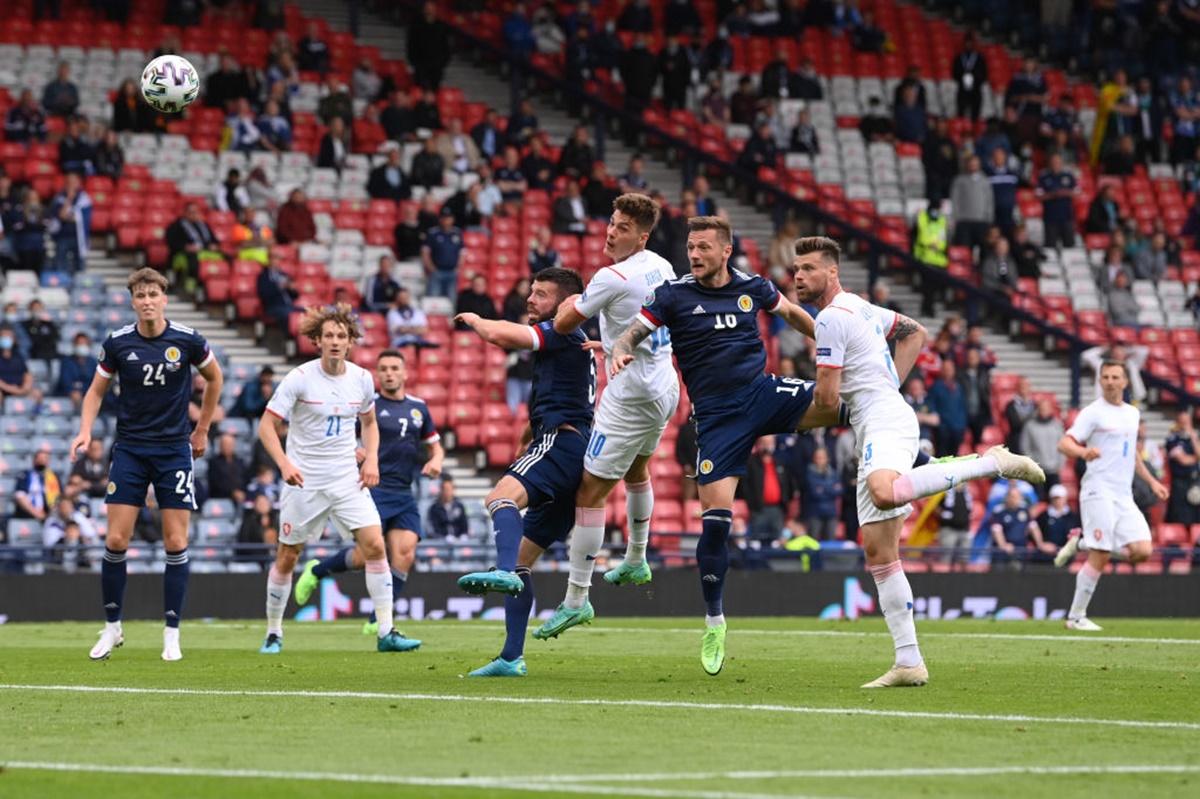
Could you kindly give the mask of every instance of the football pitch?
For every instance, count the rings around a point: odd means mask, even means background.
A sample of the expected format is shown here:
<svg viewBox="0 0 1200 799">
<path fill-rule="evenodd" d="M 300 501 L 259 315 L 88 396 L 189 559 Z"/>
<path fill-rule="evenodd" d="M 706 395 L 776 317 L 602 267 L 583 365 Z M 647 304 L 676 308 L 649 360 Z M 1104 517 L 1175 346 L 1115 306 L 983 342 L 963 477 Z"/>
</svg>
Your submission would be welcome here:
<svg viewBox="0 0 1200 799">
<path fill-rule="evenodd" d="M 496 655 L 504 632 L 495 622 L 424 622 L 403 624 L 404 633 L 425 640 L 420 651 L 379 655 L 353 622 L 288 624 L 282 656 L 259 656 L 262 622 L 185 624 L 182 662 L 162 663 L 159 624 L 127 623 L 126 642 L 109 661 L 93 663 L 86 656 L 101 623 L 11 624 L 0 627 L 0 797 L 417 797 L 604 796 L 750 799 L 786 797 L 1152 797 L 1200 795 L 1200 621 L 1101 620 L 1106 630 L 1092 637 L 1066 633 L 1058 623 L 959 621 L 918 623 L 932 682 L 923 688 L 864 691 L 858 687 L 890 666 L 891 643 L 881 618 L 842 622 L 731 617 L 726 668 L 715 679 L 702 673 L 698 659 L 701 619 L 609 619 L 527 647 L 528 678 L 464 679 L 465 673 Z"/>
</svg>

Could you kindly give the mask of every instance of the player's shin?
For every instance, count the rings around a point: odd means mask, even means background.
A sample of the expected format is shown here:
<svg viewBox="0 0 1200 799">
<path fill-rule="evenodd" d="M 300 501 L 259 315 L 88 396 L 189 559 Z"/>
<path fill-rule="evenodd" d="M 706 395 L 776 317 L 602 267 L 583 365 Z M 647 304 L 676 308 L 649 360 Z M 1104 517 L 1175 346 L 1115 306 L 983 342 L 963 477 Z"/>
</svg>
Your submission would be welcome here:
<svg viewBox="0 0 1200 799">
<path fill-rule="evenodd" d="M 711 626 L 724 624 L 723 607 L 723 587 L 729 563 L 728 548 L 728 539 L 732 524 L 732 509 L 709 509 L 702 514 L 702 532 L 699 539 L 696 552 L 703 596 L 706 607 L 706 621 Z"/>
<path fill-rule="evenodd" d="M 523 656 L 524 646 L 529 619 L 534 600 L 531 572 L 529 566 L 516 566 L 515 572 L 523 583 L 523 590 L 517 596 L 505 596 L 505 618 L 506 634 L 505 643 L 500 656 L 504 660 L 513 661 Z"/>
<path fill-rule="evenodd" d="M 103 557 L 101 569 L 101 577 L 102 597 L 107 623 L 112 624 L 118 624 L 122 617 L 123 599 L 127 579 L 126 550 L 116 551 L 106 547 Z"/>
<path fill-rule="evenodd" d="M 282 635 L 282 620 L 291 589 L 292 573 L 284 574 L 278 571 L 274 563 L 270 568 L 268 575 L 266 604 L 267 634 Z"/>
<path fill-rule="evenodd" d="M 640 483 L 627 483 L 627 508 L 629 527 L 629 539 L 625 559 L 630 565 L 637 565 L 644 562 L 649 533 L 649 528 L 654 506 L 654 497 L 651 480 Z"/>
<path fill-rule="evenodd" d="M 190 571 L 190 563 L 187 547 L 180 550 L 166 552 L 166 564 L 164 572 L 164 609 L 165 623 L 167 627 L 178 628 L 181 619 Z"/>
<path fill-rule="evenodd" d="M 377 560 L 366 560 L 365 565 L 365 579 L 367 591 L 371 599 L 378 624 L 378 636 L 382 638 L 387 636 L 393 629 L 393 597 L 392 576 L 386 558 L 381 558 Z"/>
<path fill-rule="evenodd" d="M 1071 621 L 1086 617 L 1089 604 L 1102 573 L 1089 562 L 1084 564 L 1076 576 L 1076 586 L 1068 616 Z"/>
<path fill-rule="evenodd" d="M 575 510 L 575 525 L 569 541 L 569 564 L 568 585 L 564 604 L 570 609 L 578 609 L 583 607 L 588 598 L 595 562 L 595 558 L 603 542 L 604 532 L 605 508 L 581 508 Z"/>
<path fill-rule="evenodd" d="M 868 567 L 875 581 L 879 598 L 879 605 L 895 644 L 895 665 L 903 667 L 915 667 L 923 661 L 918 647 L 913 612 L 913 594 L 900 560 L 890 562 Z"/>
<path fill-rule="evenodd" d="M 343 549 L 321 560 L 312 570 L 313 575 L 321 579 L 337 573 L 353 570 L 353 555 L 356 547 L 351 546 Z"/>
<path fill-rule="evenodd" d="M 488 511 L 492 519 L 497 553 L 497 567 L 504 571 L 514 571 L 518 552 L 523 534 L 523 523 L 516 503 L 507 499 L 498 499 L 488 504 Z"/>
</svg>

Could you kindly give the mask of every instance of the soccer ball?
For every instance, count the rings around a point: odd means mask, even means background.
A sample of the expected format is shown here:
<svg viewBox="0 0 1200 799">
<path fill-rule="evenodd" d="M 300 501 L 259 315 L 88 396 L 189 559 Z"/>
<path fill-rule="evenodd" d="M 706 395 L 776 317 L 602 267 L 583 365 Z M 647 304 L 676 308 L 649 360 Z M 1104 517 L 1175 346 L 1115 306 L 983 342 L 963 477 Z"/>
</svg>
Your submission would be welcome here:
<svg viewBox="0 0 1200 799">
<path fill-rule="evenodd" d="M 141 79 L 141 89 L 143 97 L 150 106 L 163 113 L 179 113 L 199 95 L 199 76 L 192 64 L 183 57 L 171 53 L 154 58 L 144 69 Z"/>
</svg>

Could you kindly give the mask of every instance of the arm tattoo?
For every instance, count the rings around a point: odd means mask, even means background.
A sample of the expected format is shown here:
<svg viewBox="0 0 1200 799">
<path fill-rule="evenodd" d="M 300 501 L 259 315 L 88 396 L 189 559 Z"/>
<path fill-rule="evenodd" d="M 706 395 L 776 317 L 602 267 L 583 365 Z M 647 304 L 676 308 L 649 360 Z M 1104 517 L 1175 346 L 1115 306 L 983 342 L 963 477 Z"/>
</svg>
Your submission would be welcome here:
<svg viewBox="0 0 1200 799">
<path fill-rule="evenodd" d="M 613 345 L 613 354 L 615 358 L 626 354 L 632 356 L 638 345 L 649 336 L 651 331 L 643 324 L 635 320 L 630 326 Z"/>
<path fill-rule="evenodd" d="M 900 341 L 905 339 L 919 330 L 920 326 L 916 321 L 902 314 L 898 314 L 895 325 L 887 339 Z"/>
</svg>

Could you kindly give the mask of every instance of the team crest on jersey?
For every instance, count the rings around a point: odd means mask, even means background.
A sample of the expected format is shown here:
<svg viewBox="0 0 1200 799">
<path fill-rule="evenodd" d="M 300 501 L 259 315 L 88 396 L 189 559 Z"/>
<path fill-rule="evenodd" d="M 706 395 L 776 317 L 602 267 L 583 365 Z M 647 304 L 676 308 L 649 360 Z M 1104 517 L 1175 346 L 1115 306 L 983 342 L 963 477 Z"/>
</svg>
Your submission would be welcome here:
<svg viewBox="0 0 1200 799">
<path fill-rule="evenodd" d="M 418 426 L 422 424 L 423 420 L 423 416 L 422 412 L 418 409 L 413 408 L 410 413 L 410 416 L 414 424 Z"/>
<path fill-rule="evenodd" d="M 701 461 L 699 465 L 699 469 L 700 473 L 706 475 L 712 472 L 714 465 L 712 461 L 707 459 Z"/>
<path fill-rule="evenodd" d="M 749 313 L 753 308 L 753 303 L 751 297 L 743 294 L 737 299 L 738 308 L 743 312 Z"/>
<path fill-rule="evenodd" d="M 650 291 L 645 297 L 643 301 L 643 307 L 650 307 L 653 303 L 655 299 L 655 291 Z"/>
<path fill-rule="evenodd" d="M 114 494 L 117 490 L 117 486 L 114 482 L 110 481 L 107 486 L 106 493 L 110 495 Z"/>
<path fill-rule="evenodd" d="M 181 366 L 180 360 L 181 356 L 180 350 L 174 346 L 170 346 L 163 352 L 167 362 L 165 366 L 167 370 L 173 372 L 179 370 Z"/>
</svg>

